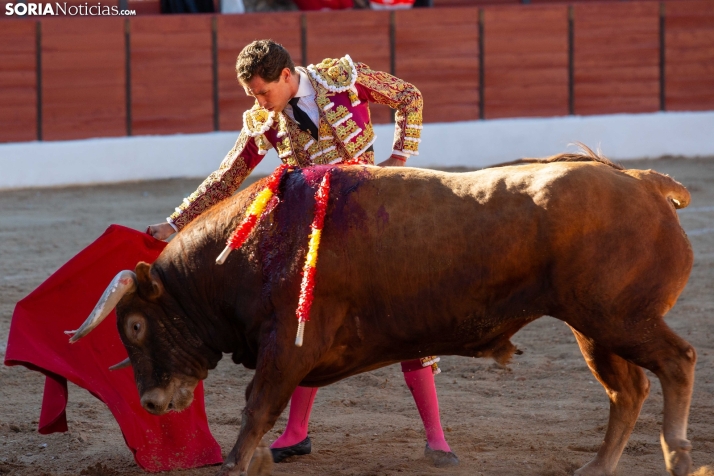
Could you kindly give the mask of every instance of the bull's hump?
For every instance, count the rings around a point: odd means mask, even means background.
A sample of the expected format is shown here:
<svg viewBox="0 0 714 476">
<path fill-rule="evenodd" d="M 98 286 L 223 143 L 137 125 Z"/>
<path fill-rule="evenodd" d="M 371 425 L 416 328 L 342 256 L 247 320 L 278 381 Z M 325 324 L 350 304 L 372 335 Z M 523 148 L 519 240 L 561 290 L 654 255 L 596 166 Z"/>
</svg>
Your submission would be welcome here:
<svg viewBox="0 0 714 476">
<path fill-rule="evenodd" d="M 397 168 L 381 169 L 375 173 L 375 178 L 406 180 L 410 182 L 425 184 L 429 182 L 441 184 L 449 189 L 456 195 L 460 197 L 471 197 L 482 203 L 498 199 L 500 194 L 525 194 L 531 196 L 536 203 L 547 201 L 558 182 L 580 169 L 596 166 L 586 163 L 552 163 L 550 164 L 532 164 L 485 169 L 477 171 L 456 173 L 425 169 L 407 168 Z"/>
</svg>

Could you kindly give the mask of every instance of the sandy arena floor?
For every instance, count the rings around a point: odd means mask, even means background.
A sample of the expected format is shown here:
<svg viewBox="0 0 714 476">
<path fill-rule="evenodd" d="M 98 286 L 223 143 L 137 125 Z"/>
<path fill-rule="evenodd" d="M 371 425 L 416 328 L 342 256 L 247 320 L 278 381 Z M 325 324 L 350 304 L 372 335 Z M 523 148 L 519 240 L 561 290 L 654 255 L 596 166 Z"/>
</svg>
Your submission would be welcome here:
<svg viewBox="0 0 714 476">
<path fill-rule="evenodd" d="M 490 360 L 442 356 L 442 374 L 436 377 L 446 438 L 462 462 L 456 469 L 440 470 L 429 466 L 423 456 L 424 438 L 422 426 L 398 365 L 356 376 L 321 390 L 315 404 L 310 431 L 314 453 L 277 465 L 274 474 L 357 475 L 428 474 L 455 475 L 568 475 L 593 457 L 603 436 L 608 414 L 608 398 L 588 370 L 566 325 L 554 319 L 545 317 L 522 330 L 512 340 L 525 354 L 516 356 L 508 369 L 500 368 Z M 149 224 L 161 221 L 201 180 L 169 180 L 104 186 L 0 192 L 0 359 L 4 356 L 13 306 L 81 249 L 100 235 L 109 224 L 116 223 L 142 230 Z M 0 475 L 76 475 L 105 476 L 145 474 L 136 466 L 108 409 L 86 391 L 70 384 L 69 433 L 40 436 L 36 431 L 45 377 L 24 367 L 0 368 Z M 693 194 L 692 204 L 679 214 L 695 250 L 695 265 L 686 290 L 668 317 L 669 325 L 696 347 L 699 356 L 689 432 L 698 476 L 714 475 L 714 171 L 714 158 L 694 160 L 676 159 L 627 162 L 629 168 L 651 168 L 669 174 L 686 185 Z M 245 386 L 253 373 L 226 358 L 206 381 L 206 405 L 211 429 L 225 452 L 230 450 L 238 433 Z M 660 384 L 652 374 L 652 390 L 619 465 L 618 475 L 666 475 L 659 442 L 662 405 Z M 166 473 L 175 476 L 214 475 L 216 467 Z M 274 440 L 286 423 L 283 416 L 267 438 Z"/>
</svg>

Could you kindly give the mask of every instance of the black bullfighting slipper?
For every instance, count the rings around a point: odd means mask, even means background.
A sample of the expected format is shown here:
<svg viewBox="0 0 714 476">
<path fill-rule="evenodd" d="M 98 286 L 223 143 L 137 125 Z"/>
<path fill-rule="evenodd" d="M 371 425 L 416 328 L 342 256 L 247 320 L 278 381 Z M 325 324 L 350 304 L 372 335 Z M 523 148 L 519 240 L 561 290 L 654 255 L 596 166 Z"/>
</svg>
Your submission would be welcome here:
<svg viewBox="0 0 714 476">
<path fill-rule="evenodd" d="M 311 441 L 308 435 L 302 442 L 291 446 L 280 448 L 271 448 L 270 451 L 271 451 L 274 463 L 278 463 L 291 456 L 302 455 L 306 455 L 311 453 Z"/>
<path fill-rule="evenodd" d="M 452 452 L 448 452 L 440 450 L 435 450 L 430 447 L 428 443 L 427 443 L 424 451 L 425 457 L 431 460 L 433 465 L 440 468 L 443 467 L 455 466 L 459 465 L 459 460 L 457 456 Z"/>
</svg>

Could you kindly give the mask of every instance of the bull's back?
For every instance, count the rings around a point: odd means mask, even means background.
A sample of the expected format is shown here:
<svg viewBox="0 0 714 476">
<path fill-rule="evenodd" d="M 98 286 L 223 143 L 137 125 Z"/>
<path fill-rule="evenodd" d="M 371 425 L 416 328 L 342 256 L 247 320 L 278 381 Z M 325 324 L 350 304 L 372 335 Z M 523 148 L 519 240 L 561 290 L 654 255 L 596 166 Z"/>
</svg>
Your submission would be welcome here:
<svg viewBox="0 0 714 476">
<path fill-rule="evenodd" d="M 334 196 L 343 201 L 327 219 L 323 236 L 322 269 L 333 270 L 334 275 L 323 289 L 337 293 L 347 289 L 360 313 L 391 316 L 377 324 L 382 331 L 399 334 L 401 326 L 423 322 L 425 332 L 441 332 L 447 328 L 462 334 L 477 320 L 482 328 L 475 333 L 495 330 L 505 322 L 534 315 L 558 314 L 563 302 L 577 296 L 585 307 L 621 298 L 628 289 L 638 286 L 661 291 L 664 309 L 672 306 L 691 269 L 691 251 L 670 203 L 649 181 L 598 163 L 552 163 L 515 166 L 458 174 L 411 169 L 376 169 L 367 180 L 353 172 L 345 172 L 349 179 L 338 180 Z M 441 317 L 414 321 L 416 315 Z M 668 276 L 660 271 L 663 267 L 672 271 Z"/>
</svg>

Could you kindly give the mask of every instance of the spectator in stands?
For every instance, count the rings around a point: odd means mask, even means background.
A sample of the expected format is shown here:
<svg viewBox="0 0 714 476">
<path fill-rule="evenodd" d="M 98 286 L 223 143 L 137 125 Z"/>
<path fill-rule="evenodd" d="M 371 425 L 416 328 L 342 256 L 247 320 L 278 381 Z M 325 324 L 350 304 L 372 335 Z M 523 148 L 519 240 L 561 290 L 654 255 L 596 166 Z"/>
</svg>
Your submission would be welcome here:
<svg viewBox="0 0 714 476">
<path fill-rule="evenodd" d="M 369 0 L 370 4 L 370 8 L 374 10 L 390 10 L 407 9 L 411 8 L 416 0 Z"/>
<path fill-rule="evenodd" d="M 213 0 L 160 0 L 161 9 L 161 13 L 214 13 L 215 11 Z"/>
</svg>

